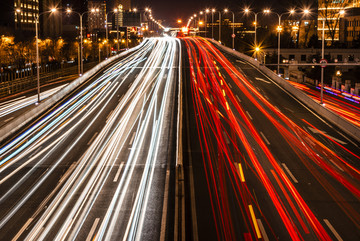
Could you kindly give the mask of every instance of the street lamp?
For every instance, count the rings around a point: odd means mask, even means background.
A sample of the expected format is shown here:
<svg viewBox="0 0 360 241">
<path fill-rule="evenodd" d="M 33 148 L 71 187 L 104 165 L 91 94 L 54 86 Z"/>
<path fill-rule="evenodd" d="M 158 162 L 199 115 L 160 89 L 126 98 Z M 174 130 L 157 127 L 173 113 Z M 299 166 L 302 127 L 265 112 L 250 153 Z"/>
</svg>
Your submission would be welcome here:
<svg viewBox="0 0 360 241">
<path fill-rule="evenodd" d="M 207 9 L 205 11 L 205 39 L 207 36 L 207 14 L 211 12 L 209 11 L 211 10 Z"/>
<path fill-rule="evenodd" d="M 280 71 L 279 73 L 280 67 L 280 39 L 282 28 L 281 23 L 281 19 L 283 15 L 287 14 L 291 15 L 295 13 L 295 11 L 296 10 L 292 9 L 288 12 L 285 12 L 281 14 L 275 13 L 277 12 L 272 12 L 278 16 L 278 20 L 279 20 L 277 29 L 278 35 L 278 48 L 277 65 L 277 73 L 279 77 L 280 75 Z M 271 11 L 268 9 L 263 11 L 266 13 L 271 13 Z"/>
<path fill-rule="evenodd" d="M 325 57 L 324 55 L 325 41 L 325 16 L 323 16 L 322 23 L 322 59 L 326 58 Z M 320 104 L 323 105 L 323 98 L 324 80 L 324 67 L 322 67 L 321 70 L 321 91 Z M 345 10 L 340 10 L 339 13 L 340 16 L 345 14 Z"/>
<path fill-rule="evenodd" d="M 38 37 L 38 29 L 39 17 L 44 14 L 47 13 L 54 13 L 58 10 L 55 8 L 54 8 L 49 11 L 46 11 L 41 13 L 37 15 L 35 15 L 35 22 L 36 40 L 36 56 L 37 74 L 37 88 L 38 102 L 36 103 L 40 103 L 40 80 L 39 63 L 39 54 Z M 19 9 L 15 10 L 18 12 L 21 12 L 21 10 Z"/>
<path fill-rule="evenodd" d="M 244 10 L 245 14 L 251 13 L 254 14 L 255 21 L 254 24 L 254 28 L 255 32 L 254 37 L 254 42 L 255 48 L 258 48 L 257 41 L 257 16 L 259 13 L 263 13 L 266 14 L 270 12 L 270 10 L 266 9 L 261 12 L 256 12 L 256 13 L 247 8 L 245 9 Z M 257 58 L 257 52 L 259 51 L 256 51 L 256 60 Z"/>
<path fill-rule="evenodd" d="M 80 55 L 81 67 L 80 76 L 83 75 L 83 23 L 82 25 L 83 20 L 83 16 L 87 13 L 94 13 L 99 12 L 99 9 L 92 9 L 81 14 L 79 12 L 73 11 L 74 10 L 68 8 L 67 10 L 66 10 L 68 14 L 73 13 L 78 14 L 80 18 Z"/>
<path fill-rule="evenodd" d="M 235 21 L 235 15 L 233 11 L 228 11 L 230 10 L 226 9 L 223 11 L 226 13 L 231 12 L 233 16 L 233 20 L 232 33 L 232 49 L 235 50 L 234 47 L 234 43 L 235 35 L 234 31 Z"/>
<path fill-rule="evenodd" d="M 201 21 L 200 16 L 201 14 L 202 15 L 205 13 L 202 11 L 199 12 L 200 15 L 198 17 L 198 19 L 199 25 L 198 23 L 199 27 L 199 36 L 201 36 L 200 25 L 202 25 L 203 22 Z"/>
<path fill-rule="evenodd" d="M 214 14 L 216 10 L 214 9 L 212 9 L 211 13 L 212 11 L 212 39 L 214 39 L 214 26 L 213 28 L 214 22 L 213 24 L 214 20 Z"/>
<path fill-rule="evenodd" d="M 117 40 L 119 40 L 119 33 L 118 28 L 119 24 L 117 23 L 118 19 L 118 13 L 119 11 L 116 7 L 114 10 L 109 12 L 105 15 L 106 31 L 106 41 L 107 39 L 106 45 L 107 57 L 109 57 L 109 49 L 110 45 L 109 47 L 108 31 L 108 15 L 112 13 L 116 13 L 117 17 L 117 21 L 115 21 L 115 22 L 117 26 Z M 119 51 L 119 45 L 118 43 L 117 48 Z"/>
</svg>

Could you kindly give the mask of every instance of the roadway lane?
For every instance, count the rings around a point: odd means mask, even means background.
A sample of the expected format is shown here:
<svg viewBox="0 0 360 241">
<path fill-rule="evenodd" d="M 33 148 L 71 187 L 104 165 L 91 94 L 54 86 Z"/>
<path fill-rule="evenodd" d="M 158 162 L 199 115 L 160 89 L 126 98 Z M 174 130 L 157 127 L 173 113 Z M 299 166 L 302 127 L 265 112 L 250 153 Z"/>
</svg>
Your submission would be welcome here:
<svg viewBox="0 0 360 241">
<path fill-rule="evenodd" d="M 139 49 L 101 72 L 86 86 L 47 113 L 35 123 L 10 142 L 2 146 L 0 150 L 1 195 L 0 202 L 3 207 L 0 212 L 0 240 L 63 240 L 117 240 L 135 238 L 148 240 L 159 239 L 162 231 L 165 235 L 171 224 L 165 224 L 167 207 L 162 206 L 168 196 L 164 191 L 174 164 L 174 148 L 176 129 L 176 89 L 179 71 L 179 41 L 172 38 L 159 38 L 146 40 Z"/>
<path fill-rule="evenodd" d="M 188 110 L 186 115 L 187 137 L 188 153 L 183 154 L 188 157 L 189 169 L 187 173 L 190 180 L 189 190 L 188 211 L 192 216 L 191 230 L 197 232 L 199 240 L 252 240 L 256 239 L 273 240 L 277 239 L 288 240 L 359 240 L 360 206 L 360 182 L 359 143 L 344 134 L 337 128 L 329 124 L 299 102 L 253 66 L 243 60 L 222 52 L 208 42 L 201 39 L 184 38 L 189 56 L 189 80 L 186 84 L 185 89 Z M 191 178 L 195 179 L 192 186 Z M 193 133 L 198 133 L 197 139 Z"/>
</svg>

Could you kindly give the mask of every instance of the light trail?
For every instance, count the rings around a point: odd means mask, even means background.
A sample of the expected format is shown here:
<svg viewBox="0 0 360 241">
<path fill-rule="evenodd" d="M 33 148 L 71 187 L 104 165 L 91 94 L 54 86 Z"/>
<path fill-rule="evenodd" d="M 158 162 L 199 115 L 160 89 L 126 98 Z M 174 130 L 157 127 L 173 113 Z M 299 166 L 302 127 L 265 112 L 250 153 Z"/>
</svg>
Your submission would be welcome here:
<svg viewBox="0 0 360 241">
<path fill-rule="evenodd" d="M 284 226 L 292 240 L 304 240 L 307 235 L 311 234 L 322 240 L 331 240 L 329 233 L 308 204 L 304 200 L 294 184 L 298 182 L 285 164 L 280 165 L 281 161 L 277 159 L 270 148 L 276 144 L 264 138 L 262 132 L 256 128 L 255 124 L 260 119 L 276 130 L 293 153 L 297 156 L 299 163 L 303 164 L 333 200 L 355 225 L 360 221 L 360 215 L 352 206 L 339 200 L 343 200 L 339 191 L 332 187 L 327 177 L 343 187 L 342 191 L 356 198 L 360 198 L 359 171 L 346 156 L 342 157 L 316 139 L 308 132 L 286 116 L 266 98 L 260 93 L 260 89 L 256 86 L 228 61 L 222 53 L 209 42 L 201 38 L 183 38 L 186 44 L 190 64 L 191 90 L 203 160 L 215 225 L 217 229 L 218 239 L 235 239 L 236 233 L 235 224 L 230 222 L 232 215 L 236 221 L 242 216 L 243 228 L 243 236 L 254 239 L 259 238 L 259 230 L 257 226 L 255 214 L 249 212 L 247 207 L 250 205 L 262 215 L 261 208 L 249 190 L 247 174 L 241 173 L 243 165 L 250 169 L 266 191 L 272 202 Z M 239 207 L 238 214 L 229 208 L 230 202 L 226 197 L 234 194 Z M 254 115 L 245 109 L 249 102 L 260 113 Z M 267 217 L 263 216 L 269 230 L 274 232 L 270 221 Z M 234 91 L 234 83 L 239 91 L 244 97 L 239 98 Z M 339 172 L 338 166 L 347 171 Z M 230 148 L 226 137 L 230 137 Z M 356 154 L 349 152 L 355 159 Z M 262 78 L 264 84 L 269 85 L 269 81 L 264 82 Z M 327 174 L 320 173 L 319 169 Z M 277 234 L 273 233 L 275 239 Z"/>
<path fill-rule="evenodd" d="M 6 202 L 12 194 L 19 190 L 36 171 L 58 153 L 59 149 L 71 140 L 71 144 L 52 162 L 51 166 L 23 196 L 0 220 L 0 229 L 6 225 L 23 207 L 66 160 L 75 149 L 82 145 L 90 144 L 82 156 L 65 179 L 57 184 L 56 192 L 44 211 L 37 212 L 38 216 L 33 217 L 35 221 L 25 240 L 46 240 L 50 237 L 54 240 L 77 240 L 82 233 L 93 234 L 90 238 L 99 240 L 141 238 L 144 226 L 152 225 L 158 228 L 156 223 L 150 223 L 145 220 L 150 199 L 156 189 L 152 186 L 159 173 L 160 160 L 168 158 L 160 149 L 167 149 L 168 144 L 165 133 L 169 132 L 169 121 L 173 113 L 171 107 L 175 105 L 175 94 L 177 74 L 180 68 L 180 40 L 172 38 L 156 38 L 146 40 L 128 56 L 105 71 L 82 90 L 59 107 L 49 113 L 17 138 L 0 149 L 0 171 L 1 175 L 0 186 L 12 182 L 11 187 L 1 198 L 0 203 Z M 86 223 L 95 223 L 90 218 L 97 209 L 105 211 L 100 215 L 94 230 L 86 230 Z M 85 143 L 85 137 L 101 118 L 104 119 L 104 126 L 96 135 L 92 134 Z M 108 207 L 98 207 L 105 193 L 108 197 Z M 31 166 L 23 177 L 13 182 L 16 175 Z M 106 107 L 115 103 L 115 107 L 104 116 Z M 131 139 L 132 145 L 130 151 L 126 148 Z M 46 147 L 33 155 L 42 146 Z M 112 185 L 111 191 L 106 191 Z M 131 77 L 136 74 L 136 79 Z M 134 193 L 136 198 L 132 200 Z"/>
</svg>

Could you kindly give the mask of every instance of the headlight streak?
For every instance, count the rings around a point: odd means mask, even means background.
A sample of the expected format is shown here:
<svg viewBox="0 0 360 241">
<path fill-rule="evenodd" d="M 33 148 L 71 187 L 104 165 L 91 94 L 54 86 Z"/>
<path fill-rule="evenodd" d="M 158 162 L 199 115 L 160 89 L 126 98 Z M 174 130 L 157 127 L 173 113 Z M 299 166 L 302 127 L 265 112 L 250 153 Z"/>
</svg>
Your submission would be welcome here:
<svg viewBox="0 0 360 241">
<path fill-rule="evenodd" d="M 88 87 L 81 91 L 62 105 L 35 124 L 18 137 L 0 149 L 0 158 L 11 148 L 12 148 L 26 139 L 29 135 L 35 131 L 41 126 L 45 124 L 49 120 L 60 113 L 66 108 L 70 105 L 75 103 L 84 95 L 90 90 L 97 86 L 99 83 L 104 85 L 103 80 L 106 79 L 104 76 L 99 78 L 95 81 L 91 83 Z M 119 67 L 123 70 L 117 74 L 127 71 L 128 64 L 132 63 L 131 60 L 139 56 L 143 56 L 147 49 L 140 49 L 139 53 L 137 52 L 131 54 L 126 58 L 122 61 L 126 63 L 125 65 L 121 62 L 116 65 L 112 68 Z M 134 62 L 138 64 L 144 60 L 142 57 L 138 62 Z M 5 162 L 0 160 L 0 166 Z M 117 77 L 116 76 L 110 76 L 110 78 Z M 147 40 L 144 44 L 148 44 Z M 143 46 L 141 44 L 139 47 Z M 86 99 L 86 97 L 83 98 Z"/>
<path fill-rule="evenodd" d="M 72 143 L 64 153 L 59 157 L 39 180 L 7 214 L 6 218 L 1 220 L 1 227 L 12 217 L 65 159 L 70 151 L 76 147 L 87 130 L 102 112 L 102 107 L 107 105 L 105 100 L 113 99 L 119 88 L 126 85 L 131 74 L 138 68 L 139 64 L 144 64 L 140 72 L 118 104 L 108 117 L 104 127 L 94 139 L 85 153 L 65 180 L 58 183 L 55 189 L 59 190 L 44 211 L 37 210 L 41 217 L 32 219 L 38 221 L 27 236 L 25 240 L 43 240 L 48 238 L 55 225 L 61 225 L 54 240 L 76 240 L 78 235 L 102 190 L 116 164 L 121 150 L 127 150 L 126 142 L 133 134 L 132 130 L 137 129 L 132 145 L 107 213 L 102 221 L 95 238 L 117 236 L 115 226 L 121 220 L 122 224 L 127 231 L 124 240 L 129 238 L 139 239 L 144 225 L 146 209 L 151 191 L 157 163 L 159 159 L 159 146 L 165 144 L 161 137 L 168 126 L 166 125 L 169 114 L 168 106 L 173 102 L 176 83 L 174 79 L 175 71 L 179 71 L 180 66 L 176 66 L 180 44 L 179 40 L 171 38 L 161 38 L 144 41 L 143 47 L 123 61 L 104 72 L 102 76 L 61 106 L 51 112 L 13 141 L 0 149 L 0 172 L 3 172 L 16 163 L 21 164 L 2 179 L 0 185 L 6 182 L 23 168 L 36 161 L 35 165 L 11 188 L 7 195 L 0 197 L 5 199 L 27 179 L 33 171 L 43 163 L 68 137 L 75 130 L 79 128 L 84 120 L 96 113 L 90 123 Z M 136 199 L 131 208 L 130 217 L 123 217 L 119 216 L 130 191 L 130 185 L 135 177 L 135 172 L 139 163 L 143 163 L 141 179 L 136 195 Z M 149 139 L 150 145 L 144 154 L 144 148 Z M 73 199 L 76 193 L 77 199 Z"/>
</svg>

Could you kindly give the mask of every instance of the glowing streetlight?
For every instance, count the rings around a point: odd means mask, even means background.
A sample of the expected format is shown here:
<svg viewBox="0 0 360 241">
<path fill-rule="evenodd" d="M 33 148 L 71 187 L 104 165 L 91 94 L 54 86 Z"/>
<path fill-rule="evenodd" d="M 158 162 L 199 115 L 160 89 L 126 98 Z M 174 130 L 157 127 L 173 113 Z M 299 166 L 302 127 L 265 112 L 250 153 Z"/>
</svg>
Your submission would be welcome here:
<svg viewBox="0 0 360 241">
<path fill-rule="evenodd" d="M 234 31 L 235 21 L 235 15 L 233 11 L 229 11 L 228 9 L 224 9 L 225 14 L 226 13 L 231 12 L 233 17 L 233 21 L 232 32 L 232 48 L 234 51 L 234 43 L 235 35 Z"/>
<path fill-rule="evenodd" d="M 37 88 L 38 102 L 36 103 L 40 103 L 40 80 L 39 63 L 39 48 L 38 43 L 39 45 L 38 33 L 38 29 L 39 17 L 44 14 L 47 13 L 54 13 L 58 10 L 55 8 L 54 8 L 49 11 L 43 12 L 37 15 L 35 15 L 35 23 L 36 41 L 36 56 L 37 74 Z"/>
</svg>

